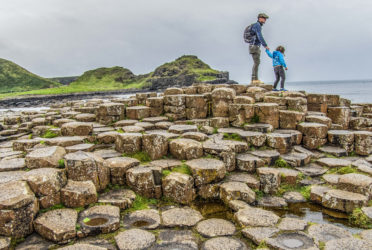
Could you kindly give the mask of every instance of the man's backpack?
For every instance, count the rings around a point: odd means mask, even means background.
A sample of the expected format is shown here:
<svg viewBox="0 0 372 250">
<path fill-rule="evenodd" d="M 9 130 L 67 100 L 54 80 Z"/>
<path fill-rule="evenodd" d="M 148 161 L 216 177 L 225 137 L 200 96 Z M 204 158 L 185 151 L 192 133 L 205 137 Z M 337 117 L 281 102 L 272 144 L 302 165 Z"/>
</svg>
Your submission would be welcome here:
<svg viewBox="0 0 372 250">
<path fill-rule="evenodd" d="M 254 23 L 250 25 L 245 28 L 244 33 L 244 40 L 246 43 L 250 43 L 253 42 L 254 36 L 256 35 L 252 32 L 252 28 L 254 24 Z"/>
</svg>

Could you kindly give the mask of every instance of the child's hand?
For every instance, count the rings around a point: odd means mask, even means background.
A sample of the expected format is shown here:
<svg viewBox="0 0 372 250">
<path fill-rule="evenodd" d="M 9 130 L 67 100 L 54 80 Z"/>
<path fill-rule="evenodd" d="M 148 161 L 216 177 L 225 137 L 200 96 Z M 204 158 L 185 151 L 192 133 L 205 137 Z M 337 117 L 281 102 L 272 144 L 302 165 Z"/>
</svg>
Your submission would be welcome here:
<svg viewBox="0 0 372 250">
<path fill-rule="evenodd" d="M 288 70 L 287 66 L 286 68 L 285 66 L 285 70 Z"/>
</svg>

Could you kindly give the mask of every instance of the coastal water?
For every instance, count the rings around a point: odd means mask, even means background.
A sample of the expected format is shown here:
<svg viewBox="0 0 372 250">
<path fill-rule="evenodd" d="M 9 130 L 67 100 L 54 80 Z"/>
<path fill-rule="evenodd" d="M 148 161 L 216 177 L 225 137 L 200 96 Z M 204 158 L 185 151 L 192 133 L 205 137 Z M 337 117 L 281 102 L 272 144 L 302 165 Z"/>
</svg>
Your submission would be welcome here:
<svg viewBox="0 0 372 250">
<path fill-rule="evenodd" d="M 361 103 L 363 102 L 372 103 L 372 80 L 349 80 L 345 81 L 322 81 L 300 82 L 287 82 L 284 87 L 289 90 L 303 90 L 309 93 L 316 93 L 335 94 L 339 95 L 344 98 L 349 99 L 354 103 Z"/>
</svg>

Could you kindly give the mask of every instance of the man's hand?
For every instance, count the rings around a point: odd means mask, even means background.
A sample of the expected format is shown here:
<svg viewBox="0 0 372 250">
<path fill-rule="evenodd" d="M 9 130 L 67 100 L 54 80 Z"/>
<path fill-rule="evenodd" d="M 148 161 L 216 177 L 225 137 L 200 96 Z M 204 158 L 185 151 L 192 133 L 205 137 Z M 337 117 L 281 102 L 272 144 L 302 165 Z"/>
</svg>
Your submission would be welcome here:
<svg viewBox="0 0 372 250">
<path fill-rule="evenodd" d="M 285 67 L 285 70 L 288 70 L 288 67 Z"/>
<path fill-rule="evenodd" d="M 271 49 L 267 46 L 266 45 L 265 49 L 269 50 Z"/>
</svg>

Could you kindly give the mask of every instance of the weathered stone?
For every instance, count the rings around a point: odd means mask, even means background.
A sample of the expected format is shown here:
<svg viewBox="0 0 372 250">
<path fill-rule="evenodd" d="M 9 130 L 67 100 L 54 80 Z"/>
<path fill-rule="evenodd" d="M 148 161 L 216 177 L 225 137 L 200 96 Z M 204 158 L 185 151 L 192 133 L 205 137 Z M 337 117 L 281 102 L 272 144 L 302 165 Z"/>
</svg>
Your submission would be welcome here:
<svg viewBox="0 0 372 250">
<path fill-rule="evenodd" d="M 280 173 L 277 169 L 273 168 L 264 167 L 262 168 L 258 168 L 257 170 L 258 176 L 259 174 L 261 188 L 264 193 L 272 193 L 270 194 L 276 193 L 279 187 L 281 182 L 280 177 Z"/>
<path fill-rule="evenodd" d="M 252 151 L 250 152 L 251 154 L 260 158 L 263 160 L 264 160 L 265 164 L 269 165 L 273 165 L 275 162 L 275 161 L 279 159 L 280 153 L 275 150 L 255 150 L 257 151 Z"/>
<path fill-rule="evenodd" d="M 68 180 L 67 185 L 63 188 L 61 190 L 61 199 L 63 203 L 64 204 L 68 207 L 83 207 L 90 204 L 95 203 L 97 200 L 97 196 L 96 189 L 94 185 L 91 181 L 76 181 Z"/>
<path fill-rule="evenodd" d="M 247 238 L 251 240 L 258 245 L 263 241 L 265 241 L 269 238 L 273 237 L 275 234 L 279 232 L 279 229 L 274 227 L 251 227 L 249 228 L 244 228 L 242 231 L 243 235 Z"/>
<path fill-rule="evenodd" d="M 245 131 L 245 132 L 240 133 L 240 136 L 243 138 L 245 138 L 248 144 L 256 147 L 260 147 L 264 145 L 266 141 L 266 134 L 264 134 L 260 132 Z"/>
<path fill-rule="evenodd" d="M 43 237 L 54 242 L 65 242 L 70 239 L 74 238 L 76 235 L 76 224 L 78 215 L 76 211 L 72 209 L 55 209 L 57 210 L 52 210 L 45 213 L 39 216 L 34 222 L 34 226 L 36 231 Z"/>
<path fill-rule="evenodd" d="M 132 153 L 140 152 L 142 147 L 142 134 L 138 133 L 122 133 L 117 135 L 115 143 L 115 148 L 118 152 L 131 154 Z"/>
<path fill-rule="evenodd" d="M 108 168 L 110 172 L 110 177 L 112 185 L 113 184 L 125 185 L 126 173 L 127 170 L 140 164 L 140 162 L 136 159 L 128 157 L 114 157 L 116 158 L 111 158 L 107 159 L 104 163 Z"/>
<path fill-rule="evenodd" d="M 262 123 L 266 123 L 272 125 L 274 129 L 278 128 L 279 126 L 279 113 L 278 104 L 272 103 L 258 103 L 260 104 L 255 104 L 255 116 L 256 114 L 259 118 L 259 121 Z"/>
<path fill-rule="evenodd" d="M 350 174 L 345 174 L 340 176 L 338 183 L 338 188 L 348 191 L 358 193 L 365 195 L 370 198 L 372 198 L 372 178 L 368 176 L 362 174 L 352 173 L 348 173 Z"/>
<path fill-rule="evenodd" d="M 245 244 L 241 241 L 237 239 L 228 237 L 217 237 L 208 240 L 204 242 L 201 248 L 203 250 L 225 249 L 243 250 L 247 250 L 248 249 Z"/>
<path fill-rule="evenodd" d="M 214 159 L 207 159 L 201 158 L 203 159 L 196 159 L 188 161 L 186 163 L 190 168 L 195 181 L 195 185 L 198 186 L 204 184 L 206 184 L 218 181 L 224 178 L 224 177 L 226 173 L 226 169 L 225 165 L 222 161 Z"/>
<path fill-rule="evenodd" d="M 306 234 L 302 232 L 287 232 L 277 235 L 276 237 L 270 238 L 266 241 L 266 243 L 270 248 L 275 249 L 315 249 L 313 250 L 318 249 L 314 243 L 314 241 Z"/>
<path fill-rule="evenodd" d="M 344 149 L 339 147 L 329 146 L 324 146 L 320 148 L 319 147 L 319 151 L 324 152 L 322 153 L 333 155 L 337 157 L 342 157 L 347 156 L 347 151 Z"/>
<path fill-rule="evenodd" d="M 84 142 L 85 137 L 81 136 L 71 136 L 67 137 L 58 137 L 45 140 L 45 144 L 47 145 L 65 147 L 72 146 L 78 144 L 80 144 Z"/>
<path fill-rule="evenodd" d="M 354 150 L 354 133 L 350 132 L 346 130 L 329 130 L 328 133 L 328 140 L 331 144 L 335 145 L 340 146 L 346 150 L 348 152 L 350 152 Z"/>
<path fill-rule="evenodd" d="M 339 179 L 341 175 L 337 174 L 326 174 L 321 177 L 325 180 L 325 182 L 328 184 L 333 185 L 337 185 L 339 181 Z"/>
<path fill-rule="evenodd" d="M 249 131 L 257 132 L 266 133 L 272 132 L 274 129 L 272 125 L 270 124 L 260 123 L 257 123 L 253 124 L 245 124 L 244 126 L 244 130 Z"/>
<path fill-rule="evenodd" d="M 305 118 L 305 114 L 302 112 L 285 110 L 281 110 L 280 112 L 279 110 L 279 116 L 280 128 L 285 129 L 296 129 L 296 127 L 299 122 L 303 122 Z"/>
<path fill-rule="evenodd" d="M 319 138 L 326 138 L 327 134 L 328 128 L 326 125 L 318 123 L 314 123 L 304 122 L 297 125 L 297 130 L 298 130 L 308 137 Z"/>
<path fill-rule="evenodd" d="M 61 128 L 61 132 L 63 136 L 86 136 L 92 133 L 93 129 L 93 127 L 91 123 L 79 122 L 70 122 L 68 123 L 64 123 Z"/>
<path fill-rule="evenodd" d="M 139 229 L 132 229 L 122 232 L 120 232 L 116 237 L 115 235 L 115 240 L 117 245 L 120 250 L 141 250 L 148 249 L 154 242 L 155 244 L 155 235 L 147 231 Z"/>
<path fill-rule="evenodd" d="M 227 204 L 232 200 L 242 200 L 247 202 L 248 203 L 252 203 L 254 202 L 256 197 L 255 192 L 250 189 L 247 185 L 247 184 L 240 182 L 225 182 L 227 183 L 223 183 L 220 187 L 220 196 L 223 201 Z"/>
<path fill-rule="evenodd" d="M 106 187 L 110 180 L 110 173 L 108 167 L 104 163 L 104 159 L 92 153 L 80 151 L 77 152 L 68 154 L 64 156 L 68 178 L 75 181 L 86 181 L 91 180 L 95 186 L 98 191 L 102 190 Z"/>
<path fill-rule="evenodd" d="M 79 114 L 75 116 L 75 118 L 77 121 L 84 122 L 95 122 L 96 120 L 96 115 L 94 114 L 90 114 L 82 113 L 84 114 Z"/>
<path fill-rule="evenodd" d="M 34 194 L 29 187 L 26 182 L 22 181 L 13 181 L 1 184 L 0 185 L 0 234 L 6 236 L 10 236 L 20 238 L 32 233 L 33 229 L 32 223 L 34 218 L 37 213 L 39 208 Z"/>
<path fill-rule="evenodd" d="M 315 115 L 308 115 L 310 116 L 306 116 L 305 119 L 306 122 L 314 123 L 318 123 L 326 125 L 328 128 L 329 129 L 330 129 L 332 124 L 332 120 L 329 118 L 325 116 Z"/>
<path fill-rule="evenodd" d="M 283 196 L 283 197 L 287 203 L 297 203 L 306 202 L 306 200 L 301 193 L 293 191 L 294 192 L 286 192 Z"/>
<path fill-rule="evenodd" d="M 278 150 L 278 152 L 282 154 L 286 153 L 291 149 L 292 145 L 292 139 L 291 135 L 285 134 L 273 133 L 269 133 L 271 134 L 267 134 L 267 145 Z"/>
<path fill-rule="evenodd" d="M 220 197 L 220 183 L 211 183 L 213 184 L 209 184 L 201 185 L 197 187 L 198 191 L 197 193 L 199 197 L 200 197 L 204 199 L 219 199 Z"/>
<path fill-rule="evenodd" d="M 300 231 L 304 230 L 307 225 L 307 222 L 303 220 L 294 218 L 283 218 L 279 224 L 278 227 L 280 230 L 287 231 Z"/>
<path fill-rule="evenodd" d="M 208 139 L 208 136 L 206 134 L 199 132 L 187 132 L 183 134 L 182 133 L 182 137 L 187 139 L 191 139 L 199 141 L 204 141 Z"/>
<path fill-rule="evenodd" d="M 325 207 L 342 211 L 347 213 L 351 213 L 355 208 L 361 207 L 367 204 L 368 199 L 366 196 L 356 193 L 341 190 L 333 189 L 335 190 L 330 190 L 326 192 L 323 196 L 322 201 L 322 205 Z"/>
<path fill-rule="evenodd" d="M 7 171 L 12 171 L 24 169 L 26 167 L 25 160 L 24 158 L 13 158 L 15 159 L 10 159 L 8 160 L 4 159 L 0 161 L 0 172 Z"/>
<path fill-rule="evenodd" d="M 321 204 L 322 202 L 323 197 L 325 193 L 327 193 L 330 189 L 330 188 L 326 186 L 322 186 L 312 185 L 310 191 L 310 199 L 312 202 Z"/>
<path fill-rule="evenodd" d="M 330 158 L 321 158 L 316 161 L 319 165 L 333 168 L 336 167 L 344 167 L 349 166 L 351 165 L 351 161 L 345 160 L 346 159 Z"/>
<path fill-rule="evenodd" d="M 346 107 L 328 107 L 327 114 L 328 117 L 331 118 L 333 123 L 337 124 L 342 126 L 342 129 L 346 129 L 349 127 L 350 115 L 351 115 L 350 108 Z"/>
<path fill-rule="evenodd" d="M 191 230 L 161 230 L 158 237 L 158 243 L 150 249 L 152 250 L 156 250 L 156 249 L 160 250 L 173 249 L 196 250 L 198 249 L 197 239 L 193 234 Z"/>
<path fill-rule="evenodd" d="M 101 150 L 97 150 L 93 152 L 94 155 L 100 157 L 105 160 L 105 159 L 117 157 L 119 157 L 123 154 L 121 154 L 115 150 L 113 149 L 99 149 Z"/>
<path fill-rule="evenodd" d="M 57 146 L 50 146 L 52 147 L 47 147 L 34 150 L 27 154 L 25 160 L 27 167 L 31 169 L 36 168 L 46 168 L 48 167 L 55 168 L 59 166 L 59 161 L 63 158 L 66 153 L 65 149 L 61 147 Z"/>
<path fill-rule="evenodd" d="M 354 132 L 355 144 L 355 152 L 360 155 L 364 155 L 367 156 L 370 154 L 372 154 L 372 132 L 368 131 L 356 131 L 358 132 Z"/>
<path fill-rule="evenodd" d="M 353 237 L 351 233 L 347 230 L 343 228 L 330 224 L 314 224 L 316 225 L 311 225 L 308 229 L 308 234 L 313 238 L 316 243 L 323 242 L 327 242 L 331 240 L 338 239 L 347 238 L 351 238 Z"/>
<path fill-rule="evenodd" d="M 254 115 L 254 111 L 255 109 L 253 104 L 230 104 L 229 107 L 229 120 L 233 126 L 242 126 L 246 123 L 251 121 L 251 120 Z M 249 97 L 245 97 L 243 98 L 248 98 L 252 100 L 254 104 L 254 99 L 253 99 Z"/>
<path fill-rule="evenodd" d="M 118 132 L 114 131 L 111 131 L 107 132 L 99 133 L 96 137 L 99 143 L 108 144 L 114 143 L 118 134 Z"/>
<path fill-rule="evenodd" d="M 161 222 L 160 216 L 158 211 L 154 209 L 143 209 L 145 210 L 141 210 L 135 211 L 125 216 L 124 220 L 124 225 L 127 229 L 128 228 L 134 227 L 144 229 L 154 229 L 158 228 Z"/>
<path fill-rule="evenodd" d="M 110 204 L 114 206 L 118 206 L 121 209 L 126 209 L 132 206 L 132 204 L 136 197 L 136 195 L 132 190 L 126 189 L 121 189 L 117 190 L 111 190 L 108 192 L 100 195 L 98 201 L 99 203 L 103 203 Z"/>
<path fill-rule="evenodd" d="M 90 152 L 94 150 L 95 146 L 94 144 L 86 143 L 81 143 L 83 144 L 78 144 L 71 146 L 65 148 L 66 152 L 69 153 L 73 153 L 79 151 L 83 151 Z"/>
<path fill-rule="evenodd" d="M 140 120 L 144 118 L 146 118 L 150 116 L 150 108 L 145 106 L 134 106 L 132 107 L 127 107 L 126 110 L 126 116 L 130 119 Z"/>
<path fill-rule="evenodd" d="M 326 242 L 324 250 L 368 250 L 372 248 L 372 242 L 355 238 L 344 238 L 340 239 L 336 239 L 332 240 Z"/>
<path fill-rule="evenodd" d="M 372 176 L 372 164 L 367 161 L 363 159 L 360 159 L 352 163 L 352 166 L 359 168 L 357 169 L 363 172 L 367 173 Z"/>
<path fill-rule="evenodd" d="M 148 166 L 139 166 L 131 168 L 126 172 L 126 177 L 127 183 L 135 192 L 146 197 L 150 198 L 155 197 L 155 182 L 153 172 Z"/>
<path fill-rule="evenodd" d="M 178 159 L 183 160 L 189 160 L 199 158 L 203 155 L 203 148 L 201 143 L 194 140 L 188 139 L 174 139 L 176 140 L 172 140 L 169 144 L 171 154 Z"/>
<path fill-rule="evenodd" d="M 263 226 L 265 227 L 274 226 L 279 220 L 281 218 L 274 214 L 273 212 L 258 208 L 255 208 L 251 207 L 253 208 L 248 208 L 242 209 L 235 213 L 234 217 L 238 222 L 241 226 L 247 226 L 258 227 Z"/>
<path fill-rule="evenodd" d="M 238 169 L 244 171 L 251 172 L 249 173 L 253 173 L 255 172 L 257 168 L 262 167 L 265 165 L 265 162 L 261 159 L 255 156 L 245 153 L 247 154 L 241 154 L 237 155 L 236 160 L 237 160 L 236 164 Z"/>
<path fill-rule="evenodd" d="M 252 188 L 253 189 L 260 189 L 260 183 L 258 179 L 253 175 L 245 173 L 235 172 L 236 173 L 232 173 L 226 177 L 226 181 L 233 182 L 242 182 L 248 185 L 248 187 Z"/>
<path fill-rule="evenodd" d="M 32 148 L 36 145 L 40 143 L 42 140 L 43 139 L 39 139 L 33 138 L 35 139 L 19 139 L 13 142 L 13 150 L 16 151 L 25 151 Z"/>
<path fill-rule="evenodd" d="M 199 233 L 205 237 L 225 236 L 232 235 L 234 234 L 236 230 L 234 224 L 229 221 L 221 219 L 209 219 L 198 223 L 196 227 L 196 229 Z"/>
<path fill-rule="evenodd" d="M 188 204 L 192 202 L 195 198 L 195 189 L 193 188 L 194 184 L 194 180 L 190 175 L 174 172 L 172 172 L 162 180 L 162 184 L 163 196 L 169 198 L 174 201 L 183 204 Z"/>
<path fill-rule="evenodd" d="M 161 133 L 157 134 L 153 133 L 155 134 L 144 134 L 142 138 L 143 149 L 150 157 L 153 160 L 159 159 L 168 154 L 168 139 L 165 135 L 159 134 Z"/>
<path fill-rule="evenodd" d="M 199 221 L 203 219 L 203 216 L 197 211 L 193 209 L 186 207 L 184 208 L 172 208 L 162 212 L 162 225 L 166 227 L 173 227 L 177 226 L 182 227 L 190 227 L 196 225 Z"/>
</svg>

